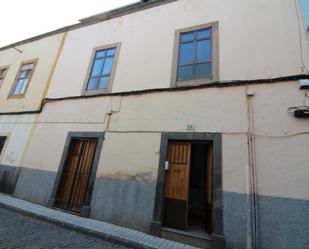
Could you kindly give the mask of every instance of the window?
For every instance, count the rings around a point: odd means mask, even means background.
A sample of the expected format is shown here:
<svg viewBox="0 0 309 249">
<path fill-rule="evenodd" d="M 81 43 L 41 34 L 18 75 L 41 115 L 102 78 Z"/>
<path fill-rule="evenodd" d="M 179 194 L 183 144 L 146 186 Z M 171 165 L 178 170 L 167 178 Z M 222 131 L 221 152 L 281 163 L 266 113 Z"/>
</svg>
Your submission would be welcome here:
<svg viewBox="0 0 309 249">
<path fill-rule="evenodd" d="M 21 96 L 22 97 L 24 96 L 30 81 L 33 74 L 33 72 L 37 62 L 37 60 L 34 61 L 24 62 L 23 62 L 20 67 L 16 78 L 12 88 L 11 91 L 10 96 L 13 97 L 17 97 Z"/>
<path fill-rule="evenodd" d="M 111 89 L 111 85 L 112 83 L 115 70 L 115 66 L 117 58 L 118 50 L 119 50 L 118 45 L 114 45 L 107 47 L 99 48 L 95 50 L 92 59 L 91 69 L 87 81 L 85 92 L 90 93 L 105 92 Z"/>
<path fill-rule="evenodd" d="M 175 47 L 177 51 L 175 51 L 174 59 L 173 82 L 178 86 L 199 84 L 203 83 L 207 83 L 218 80 L 218 58 L 217 23 L 212 23 L 214 24 L 205 25 L 177 31 L 176 34 L 176 43 Z"/>
<path fill-rule="evenodd" d="M 5 136 L 0 136 L 0 156 L 2 152 L 4 148 L 4 147 L 7 137 Z"/>
<path fill-rule="evenodd" d="M 309 40 L 309 1 L 307 0 L 300 0 L 300 5 L 303 16 L 304 23 L 307 37 Z"/>
<path fill-rule="evenodd" d="M 5 77 L 8 70 L 8 67 L 1 67 L 0 70 L 0 86 L 1 86 L 3 82 Z"/>
</svg>

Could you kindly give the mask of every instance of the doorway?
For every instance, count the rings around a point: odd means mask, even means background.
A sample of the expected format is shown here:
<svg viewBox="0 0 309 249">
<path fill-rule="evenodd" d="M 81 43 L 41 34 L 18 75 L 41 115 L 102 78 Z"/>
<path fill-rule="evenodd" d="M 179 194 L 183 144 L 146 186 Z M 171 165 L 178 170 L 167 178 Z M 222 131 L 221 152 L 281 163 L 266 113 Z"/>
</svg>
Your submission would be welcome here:
<svg viewBox="0 0 309 249">
<path fill-rule="evenodd" d="M 212 142 L 194 141 L 169 141 L 168 144 L 166 168 L 164 196 L 164 209 L 163 226 L 183 230 L 193 233 L 210 234 L 213 232 L 213 183 L 213 146 Z"/>
<path fill-rule="evenodd" d="M 59 183 L 55 200 L 55 206 L 63 209 L 75 212 L 80 212 L 84 204 L 87 193 L 88 186 L 90 177 L 92 171 L 95 154 L 97 146 L 98 140 L 97 138 L 77 138 L 73 137 L 70 142 L 64 166 L 62 172 L 61 178 Z"/>
</svg>

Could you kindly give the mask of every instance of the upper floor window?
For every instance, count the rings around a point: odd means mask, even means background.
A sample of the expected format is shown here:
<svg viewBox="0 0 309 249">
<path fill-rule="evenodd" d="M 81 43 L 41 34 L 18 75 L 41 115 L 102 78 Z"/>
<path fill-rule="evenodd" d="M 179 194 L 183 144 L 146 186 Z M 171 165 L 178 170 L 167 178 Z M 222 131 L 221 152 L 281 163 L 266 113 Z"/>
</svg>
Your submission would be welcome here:
<svg viewBox="0 0 309 249">
<path fill-rule="evenodd" d="M 7 73 L 8 69 L 7 65 L 6 67 L 1 67 L 0 70 L 0 86 L 1 86 Z"/>
<path fill-rule="evenodd" d="M 85 91 L 86 93 L 101 92 L 106 92 L 111 89 L 111 85 L 113 80 L 118 51 L 116 51 L 120 49 L 118 43 L 117 45 L 100 48 L 95 50 L 92 61 L 91 68 L 87 82 L 87 85 Z"/>
<path fill-rule="evenodd" d="M 176 86 L 191 85 L 211 82 L 218 79 L 218 52 L 217 27 L 217 23 L 212 23 L 214 24 L 205 25 L 177 31 L 176 34 L 176 46 L 177 50 L 175 53 L 174 58 L 173 83 L 176 83 Z"/>
<path fill-rule="evenodd" d="M 20 67 L 14 83 L 10 93 L 11 98 L 12 97 L 23 97 L 25 94 L 31 79 L 35 67 L 37 62 L 37 60 L 33 60 L 35 61 L 22 62 Z"/>
</svg>

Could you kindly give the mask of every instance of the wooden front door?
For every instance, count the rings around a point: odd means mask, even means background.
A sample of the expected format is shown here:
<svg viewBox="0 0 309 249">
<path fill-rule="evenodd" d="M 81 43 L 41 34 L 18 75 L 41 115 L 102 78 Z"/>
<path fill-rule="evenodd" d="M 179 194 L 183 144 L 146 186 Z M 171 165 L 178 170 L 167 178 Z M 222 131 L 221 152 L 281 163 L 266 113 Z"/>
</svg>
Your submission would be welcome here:
<svg viewBox="0 0 309 249">
<path fill-rule="evenodd" d="M 165 191 L 164 195 L 165 199 L 164 218 L 164 225 L 170 227 L 178 229 L 185 229 L 187 226 L 188 204 L 189 196 L 189 186 L 190 166 L 191 144 L 187 142 L 170 142 L 168 146 L 168 162 L 169 166 L 166 173 L 165 182 Z"/>
<path fill-rule="evenodd" d="M 73 211 L 80 212 L 85 200 L 86 195 L 93 162 L 97 143 L 97 138 L 73 138 L 70 143 L 70 144 L 66 161 L 59 186 L 56 198 L 56 206 Z"/>
<path fill-rule="evenodd" d="M 5 144 L 6 140 L 7 137 L 3 136 L 0 136 L 0 156 L 1 154 Z"/>
</svg>

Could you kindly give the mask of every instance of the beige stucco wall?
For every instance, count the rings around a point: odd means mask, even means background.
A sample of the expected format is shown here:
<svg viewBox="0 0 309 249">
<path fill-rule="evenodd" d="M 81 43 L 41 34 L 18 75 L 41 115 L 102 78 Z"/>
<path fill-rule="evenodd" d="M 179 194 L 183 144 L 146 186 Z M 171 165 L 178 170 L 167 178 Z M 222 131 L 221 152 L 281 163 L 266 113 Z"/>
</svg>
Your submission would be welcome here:
<svg viewBox="0 0 309 249">
<path fill-rule="evenodd" d="M 34 119 L 35 119 L 35 115 L 25 115 L 23 116 L 0 116 L 0 136 L 6 136 L 7 138 L 6 144 L 0 157 L 0 164 L 15 166 L 19 166 L 19 164 L 25 149 Z"/>
<path fill-rule="evenodd" d="M 9 134 L 10 138 L 0 163 L 57 172 L 68 131 L 106 132 L 98 169 L 96 176 L 117 179 L 132 179 L 146 181 L 155 181 L 158 168 L 161 132 L 186 132 L 186 124 L 195 124 L 195 132 L 222 132 L 223 190 L 228 191 L 245 193 L 249 191 L 248 181 L 249 177 L 246 133 L 248 129 L 246 86 L 200 89 L 180 92 L 166 92 L 118 97 L 102 97 L 54 102 L 49 102 L 45 105 L 42 113 L 37 116 L 0 116 L 0 134 Z M 122 43 L 112 92 L 170 87 L 175 30 L 216 21 L 219 21 L 219 42 L 220 80 L 230 80 L 268 78 L 305 73 L 300 59 L 299 34 L 296 14 L 293 1 L 285 0 L 260 1 L 230 0 L 182 0 L 75 30 L 69 32 L 49 88 L 48 97 L 63 97 L 81 95 L 88 69 L 93 48 L 118 42 Z M 303 105 L 304 91 L 299 90 L 298 82 L 293 81 L 283 83 L 256 85 L 247 88 L 256 92 L 253 98 L 253 109 L 256 149 L 257 185 L 259 194 L 292 198 L 309 199 L 307 177 L 309 173 L 308 134 L 308 121 L 304 119 L 297 119 L 287 112 L 289 107 Z M 0 111 L 16 111 L 36 109 L 39 104 L 54 60 L 63 35 L 56 35 L 18 47 L 25 52 L 19 55 L 14 49 L 1 51 L 0 65 L 11 64 L 10 70 L 0 90 Z M 40 58 L 25 99 L 5 100 L 18 69 L 20 62 L 34 58 Z M 303 58 L 309 68 L 309 47 L 304 43 Z"/>
<path fill-rule="evenodd" d="M 10 112 L 36 110 L 39 107 L 43 94 L 48 82 L 48 78 L 50 75 L 62 38 L 63 34 L 55 35 L 29 43 L 17 47 L 23 52 L 21 53 L 12 48 L 0 51 L 0 67 L 5 66 L 10 66 L 3 83 L 0 87 L 0 112 Z M 34 59 L 38 59 L 33 75 L 24 98 L 13 98 L 7 99 L 8 96 L 17 74 L 21 63 L 25 61 L 33 60 Z"/>
<path fill-rule="evenodd" d="M 39 117 L 23 166 L 56 172 L 58 169 L 66 137 L 69 131 L 89 131 L 106 132 L 98 169 L 96 176 L 117 179 L 133 179 L 147 181 L 155 181 L 158 168 L 161 132 L 187 132 L 186 124 L 194 124 L 197 132 L 222 132 L 223 190 L 244 193 L 249 191 L 248 178 L 249 180 L 247 141 L 246 133 L 248 128 L 246 94 L 246 87 L 236 87 L 199 89 L 182 92 L 155 93 L 136 96 L 110 97 L 100 97 L 87 99 L 71 100 L 47 103 L 43 112 Z M 288 107 L 302 105 L 305 92 L 299 89 L 298 82 L 283 82 L 285 83 L 266 84 L 250 86 L 249 89 L 255 92 L 253 99 L 253 111 L 256 140 L 256 152 L 257 182 L 259 194 L 294 198 L 309 199 L 307 190 L 309 186 L 306 178 L 309 174 L 309 155 L 306 151 L 309 145 L 308 135 L 301 134 L 309 131 L 307 120 L 294 118 L 288 111 Z M 112 113 L 109 122 L 107 113 Z"/>
<path fill-rule="evenodd" d="M 151 182 L 156 181 L 160 152 L 160 145 L 161 135 L 158 133 L 136 133 L 106 133 L 105 140 L 102 151 L 97 176 L 112 179 L 128 179 L 142 181 L 147 181 Z"/>
<path fill-rule="evenodd" d="M 5 66 L 9 66 L 9 68 L 5 78 L 0 88 L 0 113 L 12 112 L 33 111 L 39 109 L 42 99 L 46 93 L 48 86 L 48 81 L 52 74 L 52 68 L 55 62 L 56 56 L 59 50 L 61 42 L 63 41 L 63 34 L 59 34 L 21 45 L 17 47 L 21 51 L 21 53 L 12 48 L 0 51 L 0 67 Z M 5 148 L 0 157 L 0 163 L 9 165 L 18 166 L 22 164 L 24 154 L 26 153 L 28 146 L 30 142 L 29 138 L 31 134 L 32 128 L 36 120 L 36 115 L 2 115 L 0 118 L 0 135 L 8 136 Z M 21 62 L 32 60 L 34 59 L 38 59 L 33 75 L 28 87 L 25 97 L 21 98 L 8 98 L 9 93 L 18 72 Z"/>
<path fill-rule="evenodd" d="M 175 2 L 106 21 L 93 25 L 74 30 L 69 32 L 48 96 L 53 97 L 80 95 L 86 78 L 93 48 L 118 42 L 122 43 L 112 91 L 116 92 L 142 89 L 170 87 L 173 56 L 173 49 L 176 30 L 216 21 L 219 21 L 219 61 L 220 81 L 270 78 L 305 73 L 301 60 L 299 39 L 303 40 L 303 59 L 309 69 L 309 47 L 304 35 L 300 37 L 294 1 L 288 0 L 273 0 L 269 1 L 251 0 L 231 0 L 180 0 Z"/>
</svg>

